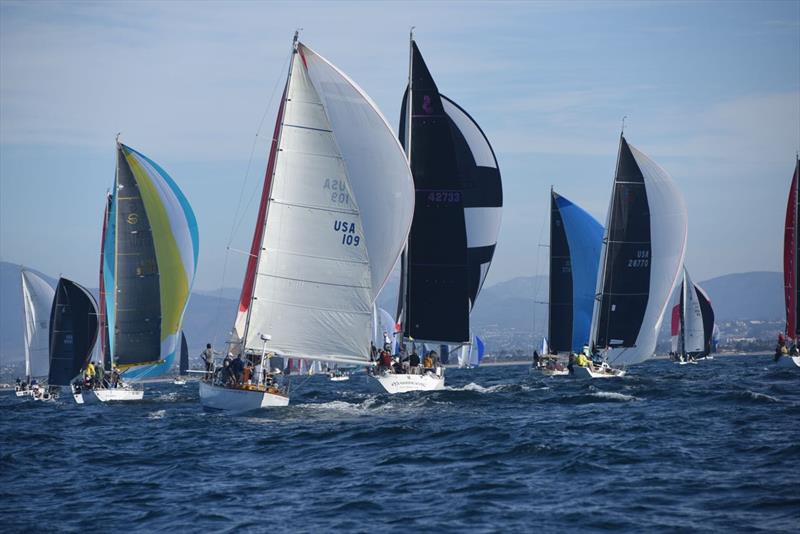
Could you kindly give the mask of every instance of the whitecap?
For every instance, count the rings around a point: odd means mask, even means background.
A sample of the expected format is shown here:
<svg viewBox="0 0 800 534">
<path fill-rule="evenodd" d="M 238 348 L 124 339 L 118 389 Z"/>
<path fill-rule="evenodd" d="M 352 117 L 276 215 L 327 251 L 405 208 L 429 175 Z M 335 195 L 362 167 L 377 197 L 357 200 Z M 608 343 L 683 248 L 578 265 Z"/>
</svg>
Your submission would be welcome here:
<svg viewBox="0 0 800 534">
<path fill-rule="evenodd" d="M 163 418 L 166 414 L 166 410 L 162 409 L 163 410 L 159 410 L 152 412 L 151 411 L 148 415 L 148 419 L 159 419 Z"/>
</svg>

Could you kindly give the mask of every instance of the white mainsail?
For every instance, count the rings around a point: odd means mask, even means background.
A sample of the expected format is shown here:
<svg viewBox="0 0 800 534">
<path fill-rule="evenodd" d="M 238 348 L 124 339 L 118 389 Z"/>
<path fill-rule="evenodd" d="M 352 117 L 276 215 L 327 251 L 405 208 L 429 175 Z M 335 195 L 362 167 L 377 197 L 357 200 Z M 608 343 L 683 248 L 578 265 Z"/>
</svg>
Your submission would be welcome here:
<svg viewBox="0 0 800 534">
<path fill-rule="evenodd" d="M 403 150 L 378 108 L 360 88 L 333 65 L 299 42 L 287 82 L 278 148 L 266 212 L 264 226 L 246 332 L 245 350 L 260 353 L 267 335 L 266 349 L 282 356 L 361 364 L 368 362 L 373 303 L 393 268 L 410 229 L 414 203 L 413 179 Z"/>
<path fill-rule="evenodd" d="M 51 310 L 54 298 L 55 292 L 52 286 L 40 276 L 31 271 L 23 269 L 21 271 L 23 301 L 25 317 L 24 333 L 26 373 L 26 377 L 46 377 L 49 372 L 49 329 Z"/>
<path fill-rule="evenodd" d="M 683 341 L 684 343 L 683 352 L 687 354 L 703 352 L 705 344 L 704 339 L 704 330 L 702 313 L 699 300 L 693 283 L 688 272 L 684 266 L 683 295 Z"/>
</svg>

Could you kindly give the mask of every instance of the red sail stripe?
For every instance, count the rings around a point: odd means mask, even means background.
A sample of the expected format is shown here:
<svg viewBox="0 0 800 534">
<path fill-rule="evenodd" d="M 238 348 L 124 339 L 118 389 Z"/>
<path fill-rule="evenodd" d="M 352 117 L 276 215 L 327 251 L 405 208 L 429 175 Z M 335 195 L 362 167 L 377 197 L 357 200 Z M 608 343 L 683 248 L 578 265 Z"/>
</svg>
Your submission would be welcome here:
<svg viewBox="0 0 800 534">
<path fill-rule="evenodd" d="M 672 308 L 671 319 L 671 336 L 676 336 L 679 334 L 680 322 L 680 305 L 676 305 Z"/>
<path fill-rule="evenodd" d="M 264 182 L 259 209 L 245 275 L 240 299 L 239 312 L 246 312 L 249 306 L 253 290 L 258 258 L 261 248 L 267 207 L 278 146 L 278 138 L 283 117 L 284 108 L 288 87 L 288 83 L 282 95 L 280 107 L 277 114 Z"/>
</svg>

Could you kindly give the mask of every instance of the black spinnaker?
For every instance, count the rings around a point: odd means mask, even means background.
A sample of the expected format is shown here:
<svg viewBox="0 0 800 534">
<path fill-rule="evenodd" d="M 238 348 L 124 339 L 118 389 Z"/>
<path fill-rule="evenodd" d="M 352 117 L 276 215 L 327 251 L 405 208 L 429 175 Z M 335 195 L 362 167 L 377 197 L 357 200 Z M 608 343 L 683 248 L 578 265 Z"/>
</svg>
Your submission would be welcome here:
<svg viewBox="0 0 800 534">
<path fill-rule="evenodd" d="M 54 386 L 67 386 L 85 368 L 89 361 L 98 335 L 98 314 L 96 301 L 89 291 L 75 282 L 62 278 L 58 282 L 51 312 L 50 329 L 50 366 L 48 384 Z"/>
</svg>

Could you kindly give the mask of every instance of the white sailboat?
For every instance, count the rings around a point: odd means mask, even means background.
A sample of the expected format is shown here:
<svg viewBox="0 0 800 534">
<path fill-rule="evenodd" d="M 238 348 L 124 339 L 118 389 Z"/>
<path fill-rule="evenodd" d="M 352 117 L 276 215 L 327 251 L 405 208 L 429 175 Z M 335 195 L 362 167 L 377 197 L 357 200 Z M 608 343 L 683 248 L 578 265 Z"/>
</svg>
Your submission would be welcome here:
<svg viewBox="0 0 800 534">
<path fill-rule="evenodd" d="M 621 134 L 614 184 L 603 241 L 589 343 L 594 353 L 602 355 L 602 365 L 574 366 L 575 376 L 590 378 L 621 376 L 625 373 L 619 366 L 634 364 L 653 357 L 660 327 L 671 293 L 677 282 L 684 261 L 687 233 L 687 212 L 682 195 L 668 173 L 641 151 L 628 144 Z"/>
<path fill-rule="evenodd" d="M 414 205 L 413 181 L 403 150 L 377 106 L 350 78 L 294 36 L 289 72 L 277 117 L 252 244 L 229 350 L 242 356 L 255 368 L 248 380 L 230 380 L 224 368 L 214 379 L 200 383 L 200 399 L 205 408 L 244 411 L 289 404 L 289 389 L 277 385 L 270 361 L 272 356 L 365 366 L 369 364 L 373 304 L 396 262 L 408 234 Z"/>
<path fill-rule="evenodd" d="M 695 364 L 699 361 L 712 358 L 711 353 L 713 349 L 714 315 L 710 300 L 705 292 L 698 286 L 693 283 L 685 266 L 683 272 L 683 279 L 679 296 L 679 301 L 673 309 L 671 330 L 672 336 L 672 353 L 675 363 L 680 365 Z"/>
<path fill-rule="evenodd" d="M 15 392 L 16 396 L 34 395 L 38 390 L 45 391 L 41 381 L 47 378 L 49 371 L 49 338 L 50 318 L 55 292 L 54 288 L 44 279 L 32 271 L 21 269 L 21 282 L 25 320 L 24 327 L 25 369 L 26 382 L 16 385 Z M 34 379 L 40 383 L 32 386 Z"/>
</svg>

